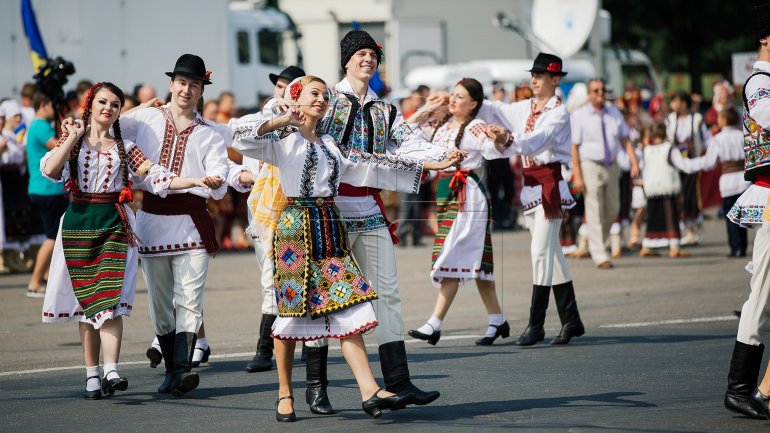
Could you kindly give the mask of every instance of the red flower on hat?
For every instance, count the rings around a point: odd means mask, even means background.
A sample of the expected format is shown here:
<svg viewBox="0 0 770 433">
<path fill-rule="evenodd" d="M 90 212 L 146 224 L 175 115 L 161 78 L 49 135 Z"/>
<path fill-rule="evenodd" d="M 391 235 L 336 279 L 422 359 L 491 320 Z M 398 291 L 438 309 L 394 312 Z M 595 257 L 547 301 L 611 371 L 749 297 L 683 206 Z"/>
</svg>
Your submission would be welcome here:
<svg viewBox="0 0 770 433">
<path fill-rule="evenodd" d="M 292 100 L 297 100 L 299 95 L 301 92 L 303 87 L 301 83 L 299 82 L 294 82 L 290 87 L 290 95 Z"/>
<path fill-rule="evenodd" d="M 204 73 L 204 78 L 205 80 L 209 80 L 211 76 L 212 72 L 211 70 L 206 70 L 205 75 Z"/>
<path fill-rule="evenodd" d="M 546 69 L 549 72 L 554 72 L 558 73 L 561 72 L 561 65 L 560 65 L 556 62 L 550 62 Z"/>
</svg>

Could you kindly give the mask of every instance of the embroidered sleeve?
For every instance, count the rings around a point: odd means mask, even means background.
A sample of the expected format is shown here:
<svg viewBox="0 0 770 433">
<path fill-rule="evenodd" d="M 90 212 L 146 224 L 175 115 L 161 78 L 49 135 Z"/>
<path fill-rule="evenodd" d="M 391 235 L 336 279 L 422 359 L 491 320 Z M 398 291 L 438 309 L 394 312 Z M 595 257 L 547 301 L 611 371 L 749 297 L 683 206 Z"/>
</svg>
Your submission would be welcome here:
<svg viewBox="0 0 770 433">
<path fill-rule="evenodd" d="M 748 109 L 752 119 L 764 130 L 770 129 L 770 89 L 766 88 L 758 88 L 752 95 L 748 97 Z"/>
<path fill-rule="evenodd" d="M 134 146 L 127 151 L 127 153 L 129 170 L 134 173 L 138 176 L 144 176 L 147 172 L 152 164 L 152 162 L 141 152 L 137 146 Z"/>
<path fill-rule="evenodd" d="M 234 122 L 232 125 L 233 133 L 233 141 L 232 148 L 243 155 L 266 162 L 272 165 L 279 166 L 283 158 L 283 148 L 281 144 L 281 140 L 287 138 L 283 134 L 275 131 L 262 135 L 258 135 L 258 129 L 269 120 L 259 120 L 255 121 Z"/>
<path fill-rule="evenodd" d="M 424 161 L 383 154 L 374 154 L 352 151 L 347 158 L 343 158 L 343 170 L 342 181 L 357 186 L 365 186 L 401 192 L 414 193 L 419 192 L 420 182 Z"/>
</svg>

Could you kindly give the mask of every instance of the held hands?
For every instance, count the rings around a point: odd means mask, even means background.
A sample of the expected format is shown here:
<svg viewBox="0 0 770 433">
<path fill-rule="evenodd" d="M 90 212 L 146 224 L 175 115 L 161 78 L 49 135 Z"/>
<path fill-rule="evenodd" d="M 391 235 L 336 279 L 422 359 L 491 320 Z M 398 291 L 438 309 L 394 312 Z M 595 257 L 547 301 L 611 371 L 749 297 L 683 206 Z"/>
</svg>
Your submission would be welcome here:
<svg viewBox="0 0 770 433">
<path fill-rule="evenodd" d="M 161 99 L 156 97 L 149 100 L 141 104 L 140 104 L 138 108 L 145 108 L 158 107 L 164 105 L 165 105 L 165 101 L 161 100 Z"/>
<path fill-rule="evenodd" d="M 426 170 L 443 170 L 453 166 L 455 166 L 459 168 L 460 164 L 467 155 L 467 153 L 458 149 L 452 149 L 442 161 L 436 162 L 432 162 L 428 161 L 424 163 L 423 168 Z"/>
<path fill-rule="evenodd" d="M 575 192 L 581 193 L 585 193 L 586 190 L 582 175 L 581 173 L 574 171 L 573 170 L 572 183 L 572 187 Z"/>
<path fill-rule="evenodd" d="M 508 143 L 510 137 L 510 133 L 506 129 L 499 125 L 493 124 L 487 125 L 486 134 L 489 139 L 493 141 L 498 149 L 506 149 L 510 146 Z"/>
<path fill-rule="evenodd" d="M 217 189 L 221 187 L 224 183 L 224 180 L 217 176 L 208 176 L 202 179 L 201 180 L 203 184 L 204 185 L 198 185 L 200 186 L 207 187 L 211 189 Z"/>
<path fill-rule="evenodd" d="M 83 135 L 85 131 L 85 127 L 84 122 L 80 119 L 75 119 L 68 117 L 61 123 L 62 132 L 74 141 L 76 141 Z"/>
<path fill-rule="evenodd" d="M 243 185 L 253 185 L 256 181 L 256 176 L 247 170 L 243 170 L 240 174 L 238 178 L 238 181 Z"/>
</svg>

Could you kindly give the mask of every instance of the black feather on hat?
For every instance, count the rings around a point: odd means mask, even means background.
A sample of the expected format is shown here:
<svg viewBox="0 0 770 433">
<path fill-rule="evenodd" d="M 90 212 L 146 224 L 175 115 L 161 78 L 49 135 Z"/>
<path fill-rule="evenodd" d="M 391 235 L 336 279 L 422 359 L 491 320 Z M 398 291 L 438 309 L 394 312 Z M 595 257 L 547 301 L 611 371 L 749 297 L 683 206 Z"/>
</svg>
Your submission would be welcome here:
<svg viewBox="0 0 770 433">
<path fill-rule="evenodd" d="M 752 0 L 750 13 L 754 23 L 754 31 L 755 41 L 768 37 L 770 34 L 770 1 L 766 0 Z"/>
<path fill-rule="evenodd" d="M 381 62 L 382 53 L 381 48 L 371 36 L 366 31 L 360 30 L 352 30 L 346 34 L 340 42 L 341 54 L 341 66 L 343 70 L 345 70 L 346 64 L 357 51 L 368 48 L 374 50 L 377 56 L 378 66 Z"/>
</svg>

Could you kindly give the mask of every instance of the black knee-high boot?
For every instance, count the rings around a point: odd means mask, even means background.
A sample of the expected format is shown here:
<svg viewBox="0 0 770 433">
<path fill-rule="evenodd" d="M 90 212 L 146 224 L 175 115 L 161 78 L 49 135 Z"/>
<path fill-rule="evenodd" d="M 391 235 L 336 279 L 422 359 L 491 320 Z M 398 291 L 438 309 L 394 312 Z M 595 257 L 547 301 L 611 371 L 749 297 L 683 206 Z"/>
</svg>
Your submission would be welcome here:
<svg viewBox="0 0 770 433">
<path fill-rule="evenodd" d="M 414 399 L 414 404 L 421 405 L 425 405 L 430 403 L 437 399 L 441 394 L 437 391 L 422 391 L 411 382 L 406 355 L 404 340 L 387 343 L 379 346 L 379 354 L 382 372 L 386 390 L 395 394 L 399 394 L 404 393 L 412 395 Z"/>
<path fill-rule="evenodd" d="M 324 346 L 319 348 L 313 347 L 307 347 L 306 352 L 306 380 L 307 384 L 306 395 L 306 402 L 309 404 L 311 412 L 320 415 L 330 415 L 334 413 L 328 397 L 327 390 L 328 381 L 327 376 L 328 350 L 328 346 Z"/>
<path fill-rule="evenodd" d="M 726 408 L 734 412 L 742 414 L 751 418 L 760 419 L 765 419 L 765 416 L 752 406 L 751 401 L 751 397 L 752 393 L 757 386 L 759 372 L 761 367 L 764 345 L 755 346 L 746 344 L 736 341 L 732 355 L 728 377 L 728 385 L 724 400 L 724 404 Z"/>
<path fill-rule="evenodd" d="M 515 343 L 520 346 L 530 346 L 544 340 L 544 324 L 549 301 L 551 288 L 548 286 L 533 285 L 533 290 L 530 311 L 530 316 L 528 326 Z"/>
<path fill-rule="evenodd" d="M 173 373 L 174 377 L 170 392 L 176 397 L 180 397 L 196 388 L 199 384 L 199 377 L 197 373 L 191 372 L 192 366 L 192 359 L 197 337 L 196 333 L 186 332 L 175 334 L 174 347 L 174 368 Z"/>
<path fill-rule="evenodd" d="M 276 315 L 268 314 L 263 314 L 260 325 L 260 335 L 257 347 L 257 351 L 252 360 L 247 365 L 245 369 L 248 372 L 259 372 L 272 370 L 273 365 L 272 360 L 274 345 L 271 335 L 272 326 L 277 317 Z"/>
<path fill-rule="evenodd" d="M 165 366 L 165 377 L 163 382 L 159 387 L 157 392 L 166 394 L 171 393 L 174 376 L 174 359 L 175 331 L 164 335 L 157 335 L 162 354 L 162 358 Z"/>
<path fill-rule="evenodd" d="M 553 345 L 567 345 L 572 338 L 581 336 L 585 334 L 585 330 L 579 314 L 572 281 L 553 286 L 554 296 L 562 326 L 560 333 L 551 343 Z"/>
</svg>

